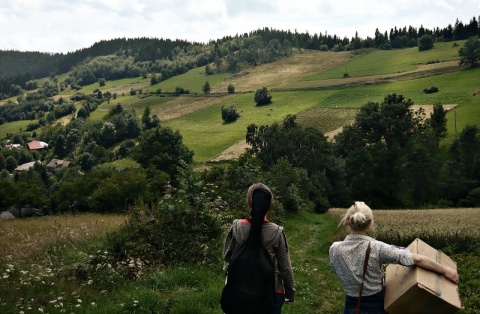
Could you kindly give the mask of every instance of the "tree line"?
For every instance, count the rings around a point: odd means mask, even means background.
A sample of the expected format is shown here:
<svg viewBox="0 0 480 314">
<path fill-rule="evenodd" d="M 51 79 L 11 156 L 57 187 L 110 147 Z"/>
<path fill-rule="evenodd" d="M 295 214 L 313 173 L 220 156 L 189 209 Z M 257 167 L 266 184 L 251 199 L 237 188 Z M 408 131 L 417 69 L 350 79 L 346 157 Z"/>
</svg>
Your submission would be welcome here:
<svg viewBox="0 0 480 314">
<path fill-rule="evenodd" d="M 340 51 L 367 48 L 392 49 L 419 46 L 419 39 L 426 35 L 435 41 L 463 40 L 480 34 L 477 18 L 473 17 L 467 25 L 457 19 L 454 25 L 450 24 L 444 28 L 427 29 L 422 26 L 418 29 L 412 26 L 400 28 L 394 27 L 389 32 L 377 30 L 373 37 L 361 38 L 357 34 L 351 38 L 343 38 L 325 33 L 314 34 L 277 30 L 268 27 L 239 35 L 225 37 L 205 44 L 185 41 L 151 38 L 136 38 L 132 39 L 120 38 L 101 41 L 87 48 L 64 54 L 60 53 L 52 54 L 36 52 L 0 51 L 0 99 L 18 95 L 18 85 L 23 89 L 28 81 L 51 75 L 70 72 L 71 82 L 79 86 L 102 79 L 130 77 L 147 72 L 160 74 L 160 81 L 184 73 L 192 68 L 214 64 L 214 70 L 218 72 L 234 72 L 244 67 L 269 62 L 289 55 L 292 48 L 303 49 Z M 91 69 L 81 65 L 84 61 L 113 54 L 117 58 L 98 60 L 90 64 Z M 103 70 L 97 67 L 103 65 Z"/>
<path fill-rule="evenodd" d="M 140 119 L 119 104 L 113 108 L 103 122 L 89 122 L 82 118 L 76 118 L 66 125 L 49 125 L 40 130 L 38 136 L 52 145 L 48 150 L 31 152 L 26 149 L 2 150 L 0 156 L 0 209 L 31 207 L 44 208 L 51 212 L 82 211 L 107 212 L 124 212 L 139 202 L 153 207 L 168 195 L 175 197 L 176 191 L 185 197 L 185 191 L 192 190 L 191 202 L 198 202 L 199 193 L 206 185 L 215 187 L 215 197 L 211 199 L 202 194 L 203 202 L 219 202 L 227 209 L 242 211 L 245 189 L 254 182 L 263 181 L 273 188 L 277 197 L 276 214 L 280 220 L 286 211 L 312 211 L 323 213 L 331 207 L 344 207 L 361 198 L 376 208 L 408 208 L 438 206 L 458 207 L 480 206 L 480 130 L 475 126 L 467 126 L 446 151 L 439 144 L 446 134 L 446 114 L 441 105 L 434 105 L 434 112 L 428 118 L 422 109 L 414 112 L 411 108 L 413 102 L 399 94 L 387 95 L 382 103 L 369 102 L 362 107 L 353 124 L 347 127 L 331 142 L 317 129 L 298 126 L 295 115 L 286 116 L 282 122 L 269 125 L 249 125 L 246 131 L 246 141 L 251 148 L 237 160 L 225 166 L 215 166 L 200 173 L 193 170 L 193 152 L 185 146 L 179 133 L 162 126 L 158 118 L 151 117 L 148 107 Z M 77 166 L 50 172 L 45 165 L 52 158 L 65 158 Z M 138 167 L 119 169 L 110 166 L 110 162 L 127 157 L 135 161 Z M 17 163 L 42 160 L 26 172 L 13 171 Z M 18 135 L 17 140 L 28 141 L 28 134 Z"/>
</svg>

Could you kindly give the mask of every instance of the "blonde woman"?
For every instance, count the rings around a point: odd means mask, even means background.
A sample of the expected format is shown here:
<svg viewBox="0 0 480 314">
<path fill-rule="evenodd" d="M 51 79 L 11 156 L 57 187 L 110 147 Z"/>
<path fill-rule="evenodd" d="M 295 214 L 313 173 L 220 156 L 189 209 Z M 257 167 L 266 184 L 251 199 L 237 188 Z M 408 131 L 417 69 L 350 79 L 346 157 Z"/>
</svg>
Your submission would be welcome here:
<svg viewBox="0 0 480 314">
<path fill-rule="evenodd" d="M 405 248 L 396 247 L 374 239 L 366 235 L 367 231 L 373 226 L 373 212 L 364 202 L 355 202 L 347 211 L 341 220 L 339 226 L 343 225 L 348 228 L 349 233 L 343 241 L 334 242 L 329 249 L 330 262 L 341 283 L 342 287 L 346 294 L 344 314 L 353 314 L 356 310 L 357 300 L 361 289 L 364 265 L 367 249 L 370 243 L 370 252 L 367 270 L 364 277 L 361 301 L 361 313 L 372 314 L 384 313 L 383 275 L 381 265 L 386 264 L 398 264 L 410 267 L 417 266 L 441 274 L 446 278 L 456 284 L 460 283 L 456 270 L 438 263 L 424 255 L 412 253 Z"/>
</svg>

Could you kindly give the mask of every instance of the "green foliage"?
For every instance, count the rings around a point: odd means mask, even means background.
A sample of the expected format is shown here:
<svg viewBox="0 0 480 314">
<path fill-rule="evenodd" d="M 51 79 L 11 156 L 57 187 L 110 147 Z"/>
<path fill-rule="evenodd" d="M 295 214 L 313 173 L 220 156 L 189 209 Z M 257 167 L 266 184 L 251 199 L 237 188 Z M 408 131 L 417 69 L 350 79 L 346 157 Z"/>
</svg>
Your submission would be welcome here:
<svg viewBox="0 0 480 314">
<path fill-rule="evenodd" d="M 145 168 L 152 166 L 160 170 L 165 172 L 174 177 L 178 170 L 178 168 L 182 168 L 191 163 L 193 159 L 193 151 L 189 150 L 182 142 L 182 137 L 178 131 L 173 131 L 172 129 L 163 127 L 157 127 L 157 128 L 144 131 L 139 136 L 137 145 L 134 152 L 134 159 L 138 162 Z"/>
<path fill-rule="evenodd" d="M 211 87 L 209 82 L 207 80 L 203 86 L 202 85 L 202 90 L 204 93 L 205 94 L 209 94 L 211 90 Z"/>
<path fill-rule="evenodd" d="M 386 96 L 382 104 L 374 103 L 367 103 L 362 107 L 353 125 L 345 127 L 341 133 L 336 136 L 336 143 L 335 147 L 337 155 L 345 159 L 349 185 L 350 189 L 357 199 L 363 199 L 374 206 L 379 207 L 410 206 L 412 201 L 418 206 L 422 204 L 435 201 L 436 193 L 434 187 L 437 183 L 439 172 L 434 170 L 438 167 L 437 138 L 432 136 L 427 125 L 423 123 L 424 115 L 422 110 L 415 112 L 409 108 L 412 104 L 411 100 L 405 100 L 403 96 L 394 94 Z"/>
<path fill-rule="evenodd" d="M 221 221 L 216 213 L 217 209 L 215 203 L 216 196 L 211 187 L 203 185 L 200 181 L 196 183 L 190 182 L 172 194 L 166 194 L 161 202 L 150 206 L 138 202 L 129 212 L 129 221 L 119 232 L 110 238 L 111 245 L 118 256 L 128 256 L 139 257 L 153 262 L 157 265 L 174 265 L 211 262 L 218 259 L 215 255 L 219 252 L 220 237 L 222 234 Z"/>
<path fill-rule="evenodd" d="M 295 123 L 296 116 L 286 116 L 282 124 L 275 123 L 270 126 L 263 126 L 250 125 L 247 130 L 246 141 L 251 147 L 248 152 L 258 157 L 264 170 L 268 170 L 284 160 L 293 167 L 305 170 L 309 180 L 302 180 L 305 184 L 301 187 L 304 199 L 311 201 L 317 212 L 325 211 L 330 205 L 339 206 L 348 198 L 343 163 L 335 160 L 332 147 L 321 132 L 313 128 L 302 128 Z M 292 208 L 298 208 L 302 206 L 292 204 Z"/>
<path fill-rule="evenodd" d="M 464 45 L 458 52 L 460 57 L 460 62 L 459 60 L 460 65 L 468 65 L 472 67 L 476 66 L 478 61 L 480 60 L 480 37 L 478 36 L 473 36 L 466 41 Z"/>
<path fill-rule="evenodd" d="M 445 166 L 447 174 L 444 184 L 444 192 L 446 199 L 451 201 L 459 206 L 471 206 L 476 202 L 477 194 L 476 190 L 480 185 L 480 132 L 478 126 L 467 126 L 459 135 L 457 139 L 451 145 L 448 152 L 448 158 Z"/>
<path fill-rule="evenodd" d="M 222 116 L 222 120 L 226 123 L 233 122 L 237 120 L 240 116 L 234 104 L 230 104 L 228 105 L 222 106 L 221 112 Z"/>
<path fill-rule="evenodd" d="M 235 86 L 233 84 L 229 84 L 227 87 L 227 91 L 230 95 L 231 94 L 235 93 Z"/>
<path fill-rule="evenodd" d="M 438 88 L 436 86 L 432 86 L 428 88 L 426 88 L 422 91 L 427 94 L 435 93 L 438 92 Z"/>
<path fill-rule="evenodd" d="M 18 165 L 17 161 L 14 156 L 8 156 L 5 161 L 5 169 L 10 172 L 14 172 L 13 171 Z"/>
<path fill-rule="evenodd" d="M 272 97 L 269 90 L 265 87 L 264 87 L 260 89 L 257 89 L 254 96 L 254 100 L 257 106 L 261 106 L 270 104 L 272 101 Z"/>
<path fill-rule="evenodd" d="M 418 38 L 418 49 L 419 51 L 423 51 L 428 50 L 433 48 L 435 40 L 433 36 L 429 34 L 425 34 Z"/>
</svg>

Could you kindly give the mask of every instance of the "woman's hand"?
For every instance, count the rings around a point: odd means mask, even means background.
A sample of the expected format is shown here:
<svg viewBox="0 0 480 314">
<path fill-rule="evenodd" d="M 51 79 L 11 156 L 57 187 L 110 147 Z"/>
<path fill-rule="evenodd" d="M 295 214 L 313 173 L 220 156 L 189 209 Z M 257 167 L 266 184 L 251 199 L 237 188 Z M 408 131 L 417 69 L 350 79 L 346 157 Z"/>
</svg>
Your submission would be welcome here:
<svg viewBox="0 0 480 314">
<path fill-rule="evenodd" d="M 412 253 L 412 258 L 416 266 L 441 274 L 446 278 L 452 282 L 458 285 L 459 281 L 459 276 L 456 270 L 448 266 L 445 266 L 440 264 L 426 256 L 422 254 L 418 254 Z"/>
<path fill-rule="evenodd" d="M 452 282 L 458 285 L 459 283 L 459 276 L 456 270 L 450 267 L 446 266 L 444 266 L 443 276 Z"/>
</svg>

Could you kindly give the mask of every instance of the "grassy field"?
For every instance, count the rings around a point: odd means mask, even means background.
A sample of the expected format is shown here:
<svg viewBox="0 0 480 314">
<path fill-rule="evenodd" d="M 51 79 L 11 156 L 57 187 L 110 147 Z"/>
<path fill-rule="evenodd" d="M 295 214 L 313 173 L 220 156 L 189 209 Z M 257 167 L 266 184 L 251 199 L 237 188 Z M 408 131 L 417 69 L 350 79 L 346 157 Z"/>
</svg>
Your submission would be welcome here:
<svg viewBox="0 0 480 314">
<path fill-rule="evenodd" d="M 354 55 L 351 61 L 346 64 L 313 75 L 306 78 L 308 80 L 316 80 L 341 78 L 345 72 L 352 76 L 368 76 L 408 72 L 420 69 L 429 62 L 442 62 L 456 60 L 458 59 L 458 47 L 463 45 L 465 41 L 456 41 L 458 42 L 438 43 L 435 44 L 434 48 L 426 51 L 419 51 L 417 47 L 413 48 L 398 50 L 374 50 L 369 53 Z"/>
<path fill-rule="evenodd" d="M 68 215 L 26 219 L 0 220 L 1 241 L 0 275 L 0 312 L 5 314 L 34 312 L 57 313 L 217 313 L 221 313 L 219 303 L 224 277 L 220 255 L 221 243 L 217 243 L 219 256 L 218 263 L 211 265 L 194 265 L 159 269 L 151 271 L 144 270 L 139 279 L 128 279 L 122 269 L 134 267 L 134 262 L 126 260 L 125 265 L 113 263 L 101 235 L 107 235 L 124 223 L 125 216 L 87 214 L 74 216 Z M 342 239 L 346 233 L 344 228 L 336 228 L 344 209 L 332 209 L 324 215 L 305 213 L 289 215 L 283 225 L 288 239 L 296 283 L 296 304 L 284 306 L 284 313 L 304 314 L 309 313 L 341 313 L 344 295 L 339 283 L 329 264 L 328 249 L 333 241 Z M 478 225 L 480 217 L 477 209 L 410 210 L 375 210 L 375 238 L 399 245 L 413 237 L 427 238 L 432 233 L 452 243 L 460 239 L 459 234 L 468 235 L 478 243 L 479 232 L 470 233 L 470 227 Z M 462 252 L 451 245 L 442 249 L 456 261 L 461 280 L 459 288 L 463 308 L 459 313 L 478 313 L 480 309 L 478 290 L 480 259 L 478 246 Z M 394 229 L 393 236 L 388 233 Z"/>
<path fill-rule="evenodd" d="M 351 116 L 346 117 L 346 112 L 352 113 L 367 102 L 382 102 L 386 95 L 395 93 L 403 95 L 418 105 L 447 104 L 458 104 L 456 108 L 447 114 L 448 136 L 444 143 L 451 143 L 457 134 L 468 124 L 480 124 L 480 95 L 473 96 L 480 88 L 480 68 L 468 70 L 457 67 L 458 50 L 464 43 L 460 42 L 436 43 L 433 49 L 421 52 L 416 48 L 389 51 L 369 50 L 336 53 L 330 52 L 308 51 L 295 52 L 290 57 L 248 69 L 234 75 L 225 73 L 206 76 L 204 67 L 195 69 L 152 86 L 149 78 L 132 78 L 107 82 L 100 90 L 116 93 L 117 98 L 103 104 L 88 118 L 99 122 L 115 104 L 120 103 L 126 108 L 135 110 L 139 117 L 147 105 L 160 119 L 162 124 L 181 132 L 186 145 L 195 152 L 194 162 L 205 163 L 244 138 L 248 124 L 267 125 L 280 121 L 288 114 L 297 114 L 301 123 L 319 128 L 325 133 L 351 122 Z M 253 99 L 255 89 L 266 87 L 272 90 L 273 104 L 263 107 L 256 107 Z M 221 106 L 234 103 L 241 116 L 235 123 L 223 124 L 221 117 Z M 25 128 L 30 122 L 22 121 L 0 125 L 0 137 Z M 192 94 L 176 97 L 169 95 L 145 95 L 160 90 L 170 93 L 178 86 L 187 89 Z M 82 88 L 83 93 L 91 93 L 101 87 L 96 83 Z M 204 95 L 201 90 L 207 80 L 211 86 L 212 94 Z M 435 85 L 440 91 L 433 94 L 424 94 L 422 90 Z M 232 95 L 226 94 L 227 84 L 234 84 L 236 93 Z M 64 90 L 61 95 L 66 98 L 75 91 Z M 129 95 L 132 88 L 138 91 L 136 95 Z M 345 71 L 350 74 L 350 78 L 342 78 Z"/>
<path fill-rule="evenodd" d="M 22 121 L 18 121 L 2 124 L 4 125 L 0 125 L 0 138 L 6 138 L 8 133 L 9 134 L 13 134 L 21 131 L 25 131 L 26 130 L 28 125 L 37 122 L 36 120 L 20 120 Z"/>
</svg>

